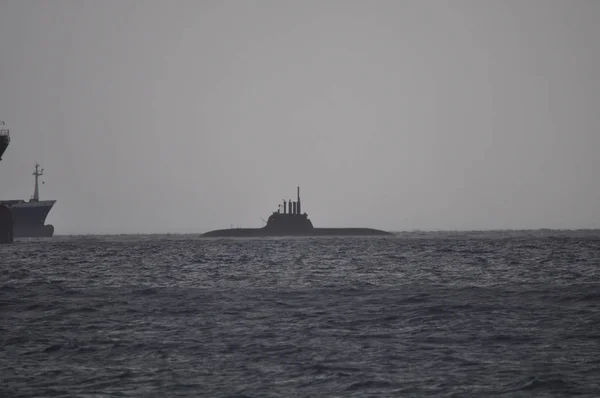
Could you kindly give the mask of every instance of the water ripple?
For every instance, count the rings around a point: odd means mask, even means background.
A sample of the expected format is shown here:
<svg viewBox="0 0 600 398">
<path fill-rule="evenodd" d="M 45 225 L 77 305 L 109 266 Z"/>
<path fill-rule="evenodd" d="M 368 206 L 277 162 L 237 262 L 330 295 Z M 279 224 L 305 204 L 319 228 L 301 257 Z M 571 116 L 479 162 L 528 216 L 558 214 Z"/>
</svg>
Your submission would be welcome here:
<svg viewBox="0 0 600 398">
<path fill-rule="evenodd" d="M 50 240 L 22 240 L 11 246 L 0 246 L 0 313 L 0 397 L 70 396 L 209 397 L 352 396 L 600 396 L 600 280 L 600 231 L 520 231 L 486 233 L 399 233 L 396 237 L 204 240 L 196 236 L 57 237 Z"/>
</svg>

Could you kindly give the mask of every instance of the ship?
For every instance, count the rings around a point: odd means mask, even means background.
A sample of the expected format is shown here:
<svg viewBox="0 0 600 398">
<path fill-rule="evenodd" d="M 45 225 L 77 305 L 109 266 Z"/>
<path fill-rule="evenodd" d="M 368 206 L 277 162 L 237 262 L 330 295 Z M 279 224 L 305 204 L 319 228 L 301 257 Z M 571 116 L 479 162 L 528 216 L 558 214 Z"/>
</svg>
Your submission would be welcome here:
<svg viewBox="0 0 600 398">
<path fill-rule="evenodd" d="M 2 157 L 8 146 L 10 142 L 10 139 L 9 130 L 5 128 L 0 128 L 0 162 L 2 159 Z M 4 121 L 0 121 L 0 126 L 5 126 L 5 122 Z"/>
<path fill-rule="evenodd" d="M 12 214 L 13 222 L 13 231 L 14 237 L 52 237 L 54 233 L 54 229 L 53 225 L 45 225 L 45 221 L 50 211 L 56 202 L 56 200 L 39 200 L 39 177 L 43 175 L 44 169 L 40 170 L 40 166 L 36 162 L 34 174 L 35 180 L 34 193 L 32 197 L 29 201 L 21 200 L 0 200 L 0 204 L 9 208 Z"/>
<path fill-rule="evenodd" d="M 4 205 L 0 204 L 0 243 L 12 243 L 14 239 L 13 232 L 13 218 L 12 213 L 8 207 Z M 2 158 L 2 156 L 5 152 L 10 142 L 9 130 L 5 128 L 0 128 L 0 161 Z M 4 121 L 0 121 L 0 127 L 5 125 Z"/>
<path fill-rule="evenodd" d="M 380 230 L 369 228 L 318 228 L 314 227 L 306 212 L 302 213 L 300 194 L 300 187 L 297 187 L 297 201 L 285 200 L 279 204 L 277 210 L 271 214 L 263 227 L 259 228 L 233 228 L 213 230 L 205 233 L 200 236 L 205 237 L 272 237 L 295 236 L 368 236 L 393 235 L 392 233 Z"/>
</svg>

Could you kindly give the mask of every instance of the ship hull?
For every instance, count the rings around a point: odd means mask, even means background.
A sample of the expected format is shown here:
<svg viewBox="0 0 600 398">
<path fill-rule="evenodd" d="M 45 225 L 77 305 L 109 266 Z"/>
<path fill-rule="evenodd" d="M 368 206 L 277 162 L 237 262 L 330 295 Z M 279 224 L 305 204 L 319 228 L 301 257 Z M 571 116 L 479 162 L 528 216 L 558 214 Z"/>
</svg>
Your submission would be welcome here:
<svg viewBox="0 0 600 398">
<path fill-rule="evenodd" d="M 18 238 L 21 237 L 52 237 L 54 233 L 54 229 L 53 225 L 44 225 L 37 227 L 14 227 L 14 236 Z"/>
<path fill-rule="evenodd" d="M 2 138 L 4 137 L 0 137 L 0 160 L 2 160 L 2 156 L 7 148 L 8 146 L 8 141 L 4 139 Z"/>
<path fill-rule="evenodd" d="M 274 231 L 267 228 L 234 228 L 232 229 L 223 229 L 210 231 L 201 235 L 203 237 L 274 237 L 297 236 L 315 237 L 324 236 L 389 236 L 393 234 L 380 230 L 368 228 L 314 228 L 304 231 Z"/>
<path fill-rule="evenodd" d="M 8 206 L 2 205 L 0 202 L 0 244 L 5 243 L 12 243 L 14 239 L 13 220 L 12 212 L 10 210 Z M 2 157 L 10 142 L 9 132 L 5 129 L 0 129 L 0 160 L 2 160 Z M 0 125 L 4 125 L 4 122 L 0 122 Z"/>
<path fill-rule="evenodd" d="M 8 146 L 10 142 L 10 138 L 8 134 L 8 130 L 0 130 L 0 160 L 2 160 L 2 157 Z"/>
<path fill-rule="evenodd" d="M 12 213 L 8 207 L 0 204 L 0 244 L 7 243 L 12 243 L 14 237 L 13 222 L 13 218 Z"/>
<path fill-rule="evenodd" d="M 1 201 L 0 204 L 7 206 L 12 213 L 14 237 L 52 237 L 54 233 L 54 226 L 44 224 L 47 216 L 55 203 L 55 200 L 39 201 L 33 201 L 27 202 L 20 200 L 13 200 L 9 201 Z"/>
</svg>

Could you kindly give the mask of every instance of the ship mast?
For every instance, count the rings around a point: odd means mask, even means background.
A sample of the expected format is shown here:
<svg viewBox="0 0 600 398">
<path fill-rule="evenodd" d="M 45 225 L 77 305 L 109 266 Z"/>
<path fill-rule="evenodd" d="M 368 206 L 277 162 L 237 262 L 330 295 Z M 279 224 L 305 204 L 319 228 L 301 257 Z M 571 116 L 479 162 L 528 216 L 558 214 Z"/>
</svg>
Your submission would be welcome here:
<svg viewBox="0 0 600 398">
<path fill-rule="evenodd" d="M 34 202 L 38 202 L 39 200 L 39 189 L 38 178 L 43 175 L 44 168 L 43 170 L 42 168 L 40 172 L 39 169 L 39 165 L 37 162 L 35 166 L 35 171 L 33 174 L 35 177 L 35 184 L 33 197 L 31 201 Z"/>
</svg>

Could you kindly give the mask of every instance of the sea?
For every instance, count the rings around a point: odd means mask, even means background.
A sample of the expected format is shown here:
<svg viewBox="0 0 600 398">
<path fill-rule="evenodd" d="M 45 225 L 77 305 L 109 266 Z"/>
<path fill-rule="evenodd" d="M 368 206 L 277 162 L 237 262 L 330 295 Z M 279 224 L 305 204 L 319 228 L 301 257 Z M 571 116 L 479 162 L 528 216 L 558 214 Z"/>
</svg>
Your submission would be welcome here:
<svg viewBox="0 0 600 398">
<path fill-rule="evenodd" d="M 61 236 L 48 239 L 21 239 L 10 245 L 0 245 L 0 397 L 503 397 L 600 397 L 600 231 L 542 231 L 444 232 L 402 232 L 389 237 L 354 237 L 207 239 L 196 235 Z"/>
</svg>

